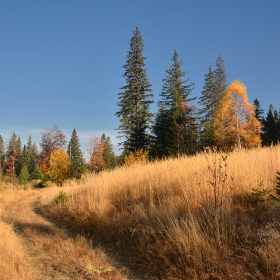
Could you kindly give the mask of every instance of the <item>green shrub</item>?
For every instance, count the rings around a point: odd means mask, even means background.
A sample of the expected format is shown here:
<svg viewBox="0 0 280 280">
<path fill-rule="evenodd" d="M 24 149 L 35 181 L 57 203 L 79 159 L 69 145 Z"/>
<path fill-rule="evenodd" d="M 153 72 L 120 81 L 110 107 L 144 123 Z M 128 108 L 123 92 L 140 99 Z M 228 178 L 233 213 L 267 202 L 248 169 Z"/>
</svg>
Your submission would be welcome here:
<svg viewBox="0 0 280 280">
<path fill-rule="evenodd" d="M 65 191 L 60 191 L 56 197 L 54 198 L 54 202 L 57 204 L 63 203 L 67 202 L 69 198 L 68 197 Z"/>
</svg>

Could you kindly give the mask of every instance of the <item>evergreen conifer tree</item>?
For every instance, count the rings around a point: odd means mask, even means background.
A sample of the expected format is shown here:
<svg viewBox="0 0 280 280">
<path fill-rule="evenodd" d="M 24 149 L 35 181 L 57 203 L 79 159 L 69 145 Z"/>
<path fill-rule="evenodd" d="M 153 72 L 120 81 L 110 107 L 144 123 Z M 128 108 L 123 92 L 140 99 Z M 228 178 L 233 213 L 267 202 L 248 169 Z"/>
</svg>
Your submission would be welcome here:
<svg viewBox="0 0 280 280">
<path fill-rule="evenodd" d="M 257 99 L 255 99 L 253 103 L 253 104 L 255 107 L 255 117 L 257 118 L 259 122 L 263 123 L 263 117 L 264 111 L 261 107 L 260 101 Z"/>
<path fill-rule="evenodd" d="M 146 57 L 142 54 L 144 46 L 144 42 L 138 27 L 136 27 L 130 42 L 130 47 L 127 56 L 126 64 L 123 66 L 125 70 L 124 76 L 126 80 L 126 85 L 120 88 L 121 91 L 118 94 L 118 103 L 119 109 L 116 113 L 116 116 L 120 118 L 120 124 L 118 129 L 122 140 L 121 144 L 123 145 L 124 150 L 128 152 L 132 151 L 133 152 L 140 149 L 146 150 L 150 143 L 150 139 L 149 135 L 150 125 L 153 115 L 149 110 L 150 103 L 153 103 L 153 96 L 150 83 L 149 83 L 146 71 L 146 65 L 145 61 Z"/>
<path fill-rule="evenodd" d="M 18 179 L 19 177 L 19 183 L 22 185 L 27 185 L 29 179 L 29 175 L 28 168 L 25 164 L 21 169 L 20 173 Z"/>
<path fill-rule="evenodd" d="M 81 152 L 78 136 L 75 128 L 74 127 L 70 141 L 68 145 L 67 154 L 68 152 L 70 163 L 70 176 L 71 178 L 80 179 L 82 175 L 86 170 L 85 161 L 84 163 L 83 155 L 82 150 Z"/>
<path fill-rule="evenodd" d="M 163 98 L 158 102 L 159 108 L 153 129 L 154 137 L 154 146 L 157 151 L 156 153 L 157 157 L 171 156 L 183 154 L 189 154 L 194 152 L 193 146 L 196 146 L 196 136 L 197 134 L 193 106 L 190 106 L 190 101 L 195 100 L 189 98 L 193 88 L 193 83 L 186 84 L 190 79 L 182 80 L 188 72 L 185 72 L 181 70 L 182 61 L 179 61 L 179 55 L 175 49 L 172 59 L 173 62 L 171 68 L 166 70 L 166 78 L 163 79 L 163 86 L 160 95 Z"/>
<path fill-rule="evenodd" d="M 171 156 L 173 152 L 172 137 L 170 137 L 169 131 L 172 125 L 172 120 L 171 113 L 163 101 L 159 106 L 159 108 L 155 118 L 155 121 L 153 127 L 153 133 L 154 137 L 152 143 L 151 152 L 150 150 L 150 155 L 155 158 L 161 158 Z"/>
<path fill-rule="evenodd" d="M 270 105 L 266 116 L 263 120 L 263 130 L 262 139 L 263 145 L 269 145 L 273 144 L 273 145 L 277 144 L 280 140 L 280 123 L 278 113 L 274 108 L 273 105 Z"/>
<path fill-rule="evenodd" d="M 202 105 L 202 109 L 200 111 L 201 128 L 200 139 L 200 145 L 203 147 L 211 146 L 216 146 L 214 132 L 213 124 L 215 120 L 217 111 L 218 111 L 220 102 L 224 95 L 227 88 L 227 77 L 225 65 L 223 58 L 219 55 L 215 64 L 216 68 L 213 72 L 211 65 L 208 70 L 208 72 L 205 76 L 205 84 L 201 93 L 201 97 L 199 99 L 199 104 Z"/>
<path fill-rule="evenodd" d="M 2 175 L 2 170 L 4 165 L 5 157 L 5 147 L 3 139 L 1 135 L 0 136 L 0 172 Z"/>
<path fill-rule="evenodd" d="M 32 139 L 30 135 L 27 142 L 27 145 L 24 145 L 22 151 L 21 162 L 21 166 L 27 166 L 29 174 L 33 174 L 34 171 L 38 161 L 38 156 L 39 156 L 37 148 L 36 143 L 32 143 Z"/>
<path fill-rule="evenodd" d="M 105 168 L 110 170 L 115 168 L 117 165 L 117 158 L 113 150 L 113 148 L 110 137 L 108 136 L 107 138 L 105 134 L 102 134 L 101 139 L 105 146 L 104 155 L 104 159 L 106 163 L 106 164 Z"/>
<path fill-rule="evenodd" d="M 213 124 L 215 119 L 215 115 L 218 109 L 219 103 L 219 96 L 217 95 L 218 87 L 216 82 L 216 78 L 212 69 L 211 64 L 205 77 L 205 84 L 201 93 L 199 100 L 199 104 L 203 106 L 200 112 L 201 124 L 202 122 L 201 129 L 202 129 L 200 137 L 200 143 L 202 147 L 207 147 L 207 146 L 211 147 L 215 145 L 214 138 L 214 133 Z"/>
<path fill-rule="evenodd" d="M 39 166 L 40 165 L 36 165 L 32 174 L 31 173 L 31 178 L 37 180 L 43 180 L 46 176 L 46 174 L 44 174 Z"/>
<path fill-rule="evenodd" d="M 219 55 L 217 59 L 215 64 L 216 68 L 214 71 L 214 73 L 216 80 L 216 87 L 217 87 L 216 91 L 217 100 L 220 101 L 223 97 L 228 86 L 227 80 L 228 74 L 227 76 L 226 70 L 225 63 L 222 57 Z"/>
</svg>

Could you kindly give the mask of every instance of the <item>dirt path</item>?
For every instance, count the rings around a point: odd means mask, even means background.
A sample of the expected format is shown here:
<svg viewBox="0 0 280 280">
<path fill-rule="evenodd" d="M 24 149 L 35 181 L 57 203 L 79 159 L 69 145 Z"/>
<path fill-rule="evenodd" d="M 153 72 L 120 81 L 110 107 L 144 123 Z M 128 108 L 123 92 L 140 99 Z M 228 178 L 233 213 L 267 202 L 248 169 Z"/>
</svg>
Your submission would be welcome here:
<svg viewBox="0 0 280 280">
<path fill-rule="evenodd" d="M 28 259 L 30 264 L 30 270 L 35 279 L 45 280 L 54 279 L 60 280 L 77 279 L 107 279 L 122 280 L 135 279 L 128 270 L 119 263 L 106 255 L 102 249 L 97 247 L 93 248 L 90 241 L 81 236 L 75 236 L 66 230 L 58 227 L 44 218 L 37 209 L 36 205 L 40 201 L 40 197 L 54 191 L 50 189 L 39 189 L 37 190 L 29 190 L 30 194 L 21 200 L 14 202 L 9 206 L 3 218 L 9 223 L 14 222 L 16 232 L 21 239 Z"/>
</svg>

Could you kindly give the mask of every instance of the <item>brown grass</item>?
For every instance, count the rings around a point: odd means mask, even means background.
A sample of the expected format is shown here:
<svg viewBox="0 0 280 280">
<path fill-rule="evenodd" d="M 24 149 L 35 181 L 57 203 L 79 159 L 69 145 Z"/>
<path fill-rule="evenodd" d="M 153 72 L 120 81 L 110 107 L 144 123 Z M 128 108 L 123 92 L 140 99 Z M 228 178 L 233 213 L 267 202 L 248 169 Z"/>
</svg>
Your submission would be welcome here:
<svg viewBox="0 0 280 280">
<path fill-rule="evenodd" d="M 12 279 L 17 280 L 25 280 L 30 279 L 30 275 L 28 267 L 28 262 L 20 241 L 16 235 L 15 230 L 14 224 L 10 221 L 6 224 L 2 219 L 2 217 L 6 212 L 8 205 L 10 205 L 20 197 L 20 192 L 19 188 L 11 184 L 6 186 L 5 187 L 5 191 L 2 190 L 0 193 L 0 280 L 8 280 Z"/>
<path fill-rule="evenodd" d="M 26 265 L 27 263 L 21 250 L 21 245 L 18 241 L 15 236 L 14 230 L 12 225 L 8 225 L 1 221 L 0 222 L 0 241 L 1 239 L 0 246 L 0 280 L 9 280 L 13 279 L 18 280 L 25 280 L 30 279 L 27 273 Z"/>
<path fill-rule="evenodd" d="M 106 244 L 114 247 L 131 264 L 147 279 L 280 279 L 280 246 L 279 204 L 276 199 L 271 199 L 275 182 L 275 171 L 280 168 L 280 146 L 236 151 L 227 155 L 212 152 L 199 154 L 193 157 L 185 157 L 126 168 L 120 168 L 112 172 L 89 176 L 83 186 L 66 190 L 67 202 L 55 203 L 52 196 L 41 201 L 41 209 L 50 219 L 62 222 L 73 230 L 89 232 Z"/>
<path fill-rule="evenodd" d="M 81 235 L 75 235 L 55 226 L 51 223 L 45 220 L 37 211 L 36 206 L 36 202 L 42 194 L 46 197 L 55 195 L 60 189 L 57 187 L 41 189 L 20 190 L 20 186 L 6 185 L 0 193 L 0 203 L 3 220 L 0 220 L 0 280 L 13 279 L 17 280 L 38 279 L 61 279 L 65 280 L 70 279 L 121 280 L 126 280 L 126 270 L 119 264 L 110 262 L 109 258 L 104 252 L 101 247 L 93 247 L 90 240 Z M 8 224 L 13 221 L 13 225 Z"/>
<path fill-rule="evenodd" d="M 50 219 L 66 226 L 72 231 L 82 232 L 93 236 L 93 242 L 111 248 L 111 253 L 136 270 L 142 279 L 275 279 L 280 279 L 280 239 L 279 202 L 272 196 L 275 183 L 275 171 L 280 168 L 280 146 L 236 151 L 227 155 L 216 153 L 203 153 L 193 157 L 185 157 L 126 168 L 120 168 L 112 172 L 105 172 L 98 175 L 89 175 L 80 186 L 73 182 L 61 189 L 55 188 L 40 198 L 40 210 Z M 72 255 L 57 248 L 61 255 Z M 54 249 L 46 253 L 49 257 Z M 54 246 L 55 242 L 49 245 Z"/>
</svg>

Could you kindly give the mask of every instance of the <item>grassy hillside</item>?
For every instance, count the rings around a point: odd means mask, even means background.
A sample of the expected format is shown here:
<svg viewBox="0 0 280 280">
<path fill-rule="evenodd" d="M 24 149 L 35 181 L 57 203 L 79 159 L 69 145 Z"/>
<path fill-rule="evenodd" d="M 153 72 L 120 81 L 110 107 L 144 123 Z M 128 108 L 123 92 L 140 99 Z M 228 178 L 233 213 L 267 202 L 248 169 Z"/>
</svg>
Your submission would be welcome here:
<svg viewBox="0 0 280 280">
<path fill-rule="evenodd" d="M 248 150 L 240 150 L 229 154 L 203 153 L 193 157 L 185 157 L 126 168 L 119 168 L 113 172 L 87 176 L 83 184 L 78 186 L 74 183 L 53 196 L 45 197 L 41 202 L 41 210 L 50 219 L 62 223 L 73 230 L 91 234 L 103 244 L 108 245 L 124 257 L 129 264 L 134 266 L 145 279 L 280 279 L 280 205 L 274 194 L 276 170 L 280 169 L 280 146 Z"/>
</svg>

